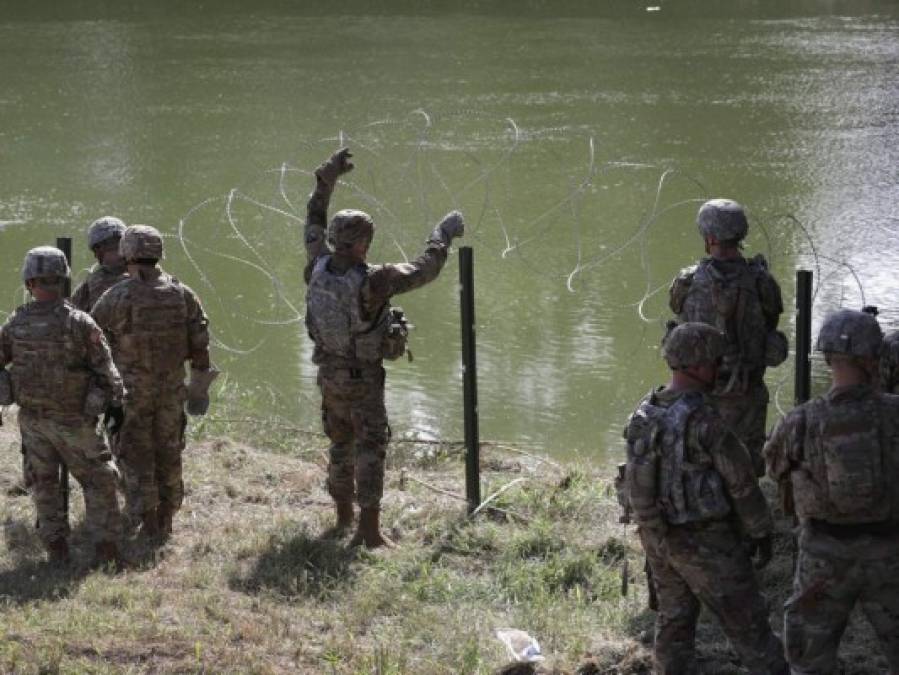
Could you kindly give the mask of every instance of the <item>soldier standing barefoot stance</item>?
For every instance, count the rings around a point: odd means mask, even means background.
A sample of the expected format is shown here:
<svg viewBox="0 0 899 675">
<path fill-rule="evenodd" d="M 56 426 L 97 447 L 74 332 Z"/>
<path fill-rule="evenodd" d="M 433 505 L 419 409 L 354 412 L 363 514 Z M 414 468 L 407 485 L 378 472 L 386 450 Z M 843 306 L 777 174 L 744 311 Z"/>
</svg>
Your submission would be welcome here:
<svg viewBox="0 0 899 675">
<path fill-rule="evenodd" d="M 683 270 L 673 282 L 669 292 L 669 303 L 679 322 L 702 322 L 718 328 L 726 336 L 726 348 L 713 394 L 720 414 L 749 450 L 757 476 L 764 475 L 764 461 L 761 454 L 766 435 L 766 419 L 769 394 L 763 378 L 767 366 L 777 366 L 786 359 L 788 351 L 786 337 L 776 329 L 783 307 L 779 285 L 768 271 L 766 259 L 760 254 L 748 260 L 742 256 L 741 243 L 748 231 L 748 223 L 742 205 L 728 199 L 714 199 L 705 203 L 698 212 L 697 223 L 709 255 L 694 266 Z"/>
<path fill-rule="evenodd" d="M 878 392 L 878 360 L 882 345 L 882 332 L 875 318 L 867 313 L 841 309 L 825 318 L 816 344 L 831 368 L 833 380 L 829 392 L 790 411 L 776 427 L 764 450 L 769 476 L 779 484 L 782 496 L 790 496 L 800 522 L 798 558 L 792 593 L 785 606 L 785 642 L 792 673 L 802 675 L 838 673 L 837 651 L 851 611 L 858 602 L 878 635 L 892 674 L 899 673 L 899 466 L 899 396 Z"/>
<path fill-rule="evenodd" d="M 120 244 L 121 253 L 127 264 L 128 277 L 105 292 L 92 310 L 92 314 L 109 339 L 114 359 L 124 379 L 128 392 L 125 404 L 126 416 L 117 440 L 117 458 L 126 484 L 126 502 L 133 523 L 140 523 L 144 534 L 151 540 L 165 538 L 171 533 L 173 517 L 183 501 L 182 452 L 185 446 L 185 400 L 188 414 L 205 415 L 209 405 L 208 387 L 218 373 L 210 365 L 208 322 L 199 300 L 192 290 L 156 266 L 163 255 L 163 240 L 157 229 L 144 225 L 133 225 L 124 232 Z M 185 364 L 189 360 L 191 367 L 190 384 L 185 388 Z"/>
<path fill-rule="evenodd" d="M 327 208 L 338 177 L 353 169 L 348 149 L 341 149 L 315 170 L 316 186 L 308 202 L 305 231 L 307 299 L 306 324 L 315 345 L 313 360 L 319 367 L 318 381 L 322 394 L 323 427 L 332 444 L 329 451 L 328 488 L 336 506 L 338 530 L 352 526 L 354 496 L 361 509 L 358 529 L 350 544 L 371 548 L 392 544 L 380 531 L 379 518 L 389 431 L 384 396 L 385 372 L 382 359 L 401 357 L 405 348 L 405 331 L 390 310 L 391 296 L 410 291 L 434 280 L 443 268 L 451 241 L 464 233 L 462 214 L 452 211 L 432 230 L 423 253 L 411 263 L 371 265 L 365 261 L 376 228 L 370 216 L 359 210 L 339 210 L 327 227 Z"/>
<path fill-rule="evenodd" d="M 88 231 L 88 241 L 89 247 L 98 261 L 87 278 L 73 291 L 71 301 L 74 306 L 83 311 L 90 312 L 96 302 L 106 290 L 125 278 L 127 272 L 124 260 L 119 251 L 119 242 L 127 226 L 119 219 L 108 215 L 93 222 Z"/>
<path fill-rule="evenodd" d="M 649 564 L 658 600 L 655 635 L 654 672 L 663 675 L 684 675 L 697 672 L 694 653 L 696 624 L 702 603 L 715 615 L 746 668 L 755 675 L 787 673 L 782 646 L 771 630 L 766 605 L 758 590 L 750 555 L 758 553 L 757 567 L 765 566 L 772 556 L 772 520 L 764 498 L 758 486 L 748 451 L 711 407 L 707 394 L 716 382 L 717 366 L 727 346 L 722 333 L 703 323 L 688 323 L 675 327 L 663 341 L 663 354 L 672 372 L 670 383 L 647 396 L 632 414 L 625 429 L 628 457 L 625 476 L 627 496 Z"/>
<path fill-rule="evenodd" d="M 68 537 L 70 530 L 60 482 L 60 463 L 64 464 L 82 487 L 85 503 L 85 528 L 95 544 L 95 564 L 119 563 L 118 541 L 121 533 L 121 521 L 116 495 L 116 475 L 106 443 L 98 430 L 98 418 L 109 406 L 119 405 L 123 395 L 122 382 L 102 332 L 90 316 L 74 308 L 62 298 L 63 282 L 70 274 L 64 254 L 55 247 L 38 247 L 27 252 L 22 273 L 23 279 L 34 300 L 18 309 L 3 327 L 0 342 L 0 388 L 4 395 L 3 404 L 18 403 L 19 422 L 39 525 L 38 533 L 47 550 L 51 562 L 65 564 L 69 559 Z"/>
</svg>

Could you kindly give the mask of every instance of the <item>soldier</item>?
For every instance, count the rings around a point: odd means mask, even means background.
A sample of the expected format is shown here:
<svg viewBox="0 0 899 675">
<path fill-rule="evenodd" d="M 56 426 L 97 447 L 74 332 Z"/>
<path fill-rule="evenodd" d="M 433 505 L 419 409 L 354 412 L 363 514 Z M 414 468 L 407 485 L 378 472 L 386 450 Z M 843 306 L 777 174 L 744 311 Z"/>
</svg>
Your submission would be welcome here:
<svg viewBox="0 0 899 675">
<path fill-rule="evenodd" d="M 98 428 L 98 416 L 105 412 L 121 423 L 122 381 L 102 332 L 90 316 L 72 307 L 62 296 L 64 283 L 71 274 L 64 254 L 53 246 L 30 249 L 25 258 L 21 276 L 34 300 L 16 310 L 3 327 L 0 342 L 0 400 L 3 405 L 19 404 L 19 423 L 38 521 L 38 532 L 52 563 L 65 564 L 69 561 L 68 535 L 70 531 L 60 479 L 60 464 L 64 464 L 82 487 L 85 503 L 85 528 L 95 544 L 95 563 L 119 563 L 118 541 L 122 529 L 116 494 L 116 475 L 106 443 Z"/>
<path fill-rule="evenodd" d="M 145 225 L 127 227 L 121 239 L 120 251 L 127 264 L 128 277 L 108 290 L 94 306 L 92 314 L 109 339 L 114 359 L 123 376 L 128 392 L 125 403 L 126 417 L 117 440 L 117 458 L 126 486 L 126 502 L 133 523 L 140 523 L 144 534 L 152 541 L 171 535 L 173 517 L 183 501 L 182 460 L 186 422 L 184 402 L 190 415 L 204 415 L 209 408 L 208 387 L 218 373 L 210 364 L 208 322 L 200 303 L 193 291 L 156 266 L 163 255 L 162 237 L 156 229 Z M 188 388 L 184 385 L 186 360 L 192 365 Z"/>
<path fill-rule="evenodd" d="M 389 431 L 384 396 L 385 371 L 382 365 L 383 358 L 396 358 L 405 352 L 405 319 L 389 306 L 391 296 L 418 288 L 435 279 L 443 267 L 451 241 L 464 233 L 462 214 L 452 211 L 434 228 L 421 255 L 411 263 L 370 265 L 365 260 L 376 228 L 370 216 L 359 210 L 338 210 L 326 230 L 328 205 L 338 177 L 353 169 L 350 151 L 342 148 L 316 169 L 316 186 L 308 202 L 305 228 L 307 300 L 306 326 L 315 344 L 313 362 L 319 366 L 318 381 L 322 394 L 323 427 L 331 442 L 327 486 L 336 506 L 338 531 L 353 525 L 353 496 L 361 508 L 358 529 L 350 544 L 372 548 L 393 543 L 380 533 L 379 518 Z"/>
<path fill-rule="evenodd" d="M 714 391 L 719 413 L 749 450 L 757 476 L 764 475 L 764 463 L 761 454 L 766 434 L 766 419 L 769 394 L 763 378 L 767 366 L 777 366 L 786 359 L 788 348 L 785 334 L 776 330 L 783 307 L 779 285 L 769 272 L 765 258 L 760 254 L 748 260 L 742 256 L 741 243 L 748 231 L 748 224 L 742 205 L 728 199 L 714 199 L 703 204 L 698 213 L 697 224 L 709 255 L 694 266 L 682 270 L 672 283 L 669 293 L 669 306 L 680 322 L 697 321 L 714 326 L 726 335 L 727 346 Z"/>
<path fill-rule="evenodd" d="M 823 353 L 832 373 L 832 384 L 827 393 L 795 408 L 778 423 L 764 449 L 769 477 L 778 483 L 785 506 L 792 504 L 800 521 L 797 562 L 792 595 L 785 604 L 785 639 L 787 656 L 794 674 L 837 673 L 837 649 L 853 607 L 858 601 L 880 639 L 892 673 L 899 673 L 899 490 L 899 396 L 878 392 L 878 359 L 882 345 L 882 331 L 872 314 L 844 309 L 827 316 L 819 333 L 817 349 Z"/>
<path fill-rule="evenodd" d="M 122 220 L 107 215 L 93 222 L 88 230 L 88 243 L 98 262 L 87 277 L 73 292 L 71 301 L 79 309 L 88 313 L 103 293 L 126 276 L 125 262 L 119 251 L 119 241 L 127 226 Z"/>
<path fill-rule="evenodd" d="M 884 338 L 882 352 L 880 363 L 880 382 L 883 391 L 887 393 L 899 394 L 899 330 L 888 333 Z"/>
<path fill-rule="evenodd" d="M 675 327 L 663 340 L 663 355 L 673 373 L 668 384 L 646 396 L 629 419 L 625 430 L 628 458 L 625 472 L 626 500 L 638 525 L 639 535 L 649 563 L 658 603 L 655 634 L 654 673 L 677 675 L 695 672 L 695 631 L 701 602 L 716 616 L 743 663 L 753 673 L 786 673 L 781 644 L 771 631 L 766 605 L 758 589 L 750 556 L 757 554 L 757 569 L 767 564 L 772 556 L 772 518 L 756 480 L 748 451 L 715 411 L 707 396 L 716 382 L 718 364 L 726 349 L 726 338 L 717 330 L 703 323 L 688 323 Z"/>
</svg>

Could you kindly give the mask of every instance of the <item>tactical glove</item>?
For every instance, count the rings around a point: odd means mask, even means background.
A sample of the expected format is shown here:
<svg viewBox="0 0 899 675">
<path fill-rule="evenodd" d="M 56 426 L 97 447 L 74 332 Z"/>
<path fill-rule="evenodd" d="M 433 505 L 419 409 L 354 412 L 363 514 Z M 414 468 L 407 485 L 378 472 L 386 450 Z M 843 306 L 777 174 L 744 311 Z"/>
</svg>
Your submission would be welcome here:
<svg viewBox="0 0 899 675">
<path fill-rule="evenodd" d="M 758 570 L 763 569 L 771 560 L 773 556 L 773 540 L 770 534 L 763 537 L 750 540 L 750 549 L 751 557 L 755 558 L 754 568 Z"/>
<path fill-rule="evenodd" d="M 206 415 L 210 403 L 208 393 L 209 387 L 219 374 L 219 371 L 213 367 L 206 370 L 201 370 L 194 368 L 191 369 L 191 374 L 188 386 L 188 397 L 186 410 L 189 415 L 196 416 Z"/>
<path fill-rule="evenodd" d="M 108 406 L 105 411 L 103 418 L 103 425 L 105 428 L 108 436 L 114 436 L 119 433 L 123 425 L 125 417 L 125 413 L 121 404 L 115 403 Z"/>
<path fill-rule="evenodd" d="M 454 238 L 463 236 L 465 227 L 462 212 L 454 210 L 445 215 L 435 228 L 430 236 L 429 241 L 438 241 L 443 243 L 449 245 Z"/>
<path fill-rule="evenodd" d="M 353 157 L 348 148 L 343 148 L 336 152 L 327 160 L 320 165 L 315 171 L 316 178 L 330 189 L 332 189 L 340 176 L 350 171 L 354 168 L 354 164 L 348 160 Z"/>
</svg>

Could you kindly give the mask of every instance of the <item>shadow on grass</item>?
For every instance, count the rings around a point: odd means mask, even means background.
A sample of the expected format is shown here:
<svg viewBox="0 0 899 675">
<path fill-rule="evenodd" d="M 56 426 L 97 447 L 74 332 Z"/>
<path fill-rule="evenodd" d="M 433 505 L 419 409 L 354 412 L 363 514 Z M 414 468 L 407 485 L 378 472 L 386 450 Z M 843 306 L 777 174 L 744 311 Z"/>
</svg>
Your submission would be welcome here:
<svg viewBox="0 0 899 675">
<path fill-rule="evenodd" d="M 330 536 L 312 536 L 304 529 L 288 532 L 272 534 L 265 549 L 258 557 L 248 574 L 238 574 L 231 577 L 228 584 L 232 590 L 253 593 L 269 592 L 284 597 L 314 597 L 323 595 L 351 582 L 354 575 L 350 563 L 356 559 L 356 552 L 346 546 L 345 542 Z"/>
<path fill-rule="evenodd" d="M 68 597 L 78 586 L 91 570 L 81 559 L 78 549 L 72 549 L 73 562 L 65 567 L 54 566 L 46 563 L 44 551 L 35 531 L 32 523 L 21 520 L 9 520 L 2 526 L 9 563 L 9 568 L 0 569 L 0 601 L 7 601 L 19 605 L 38 600 L 58 600 Z M 70 537 L 70 541 L 77 542 L 84 539 L 79 527 Z"/>
</svg>

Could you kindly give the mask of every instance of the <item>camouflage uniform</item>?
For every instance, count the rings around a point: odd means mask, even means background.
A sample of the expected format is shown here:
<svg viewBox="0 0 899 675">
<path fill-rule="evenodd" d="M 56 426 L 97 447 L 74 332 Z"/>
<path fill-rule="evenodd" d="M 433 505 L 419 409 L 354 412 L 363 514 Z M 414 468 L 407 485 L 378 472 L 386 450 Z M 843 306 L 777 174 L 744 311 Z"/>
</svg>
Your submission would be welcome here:
<svg viewBox="0 0 899 675">
<path fill-rule="evenodd" d="M 116 475 L 106 443 L 98 429 L 97 418 L 109 404 L 119 402 L 123 395 L 122 382 L 103 334 L 91 317 L 60 300 L 32 302 L 18 308 L 3 326 L 0 341 L 0 367 L 8 368 L 14 400 L 19 406 L 19 422 L 39 525 L 39 536 L 49 550 L 65 549 L 69 526 L 60 484 L 60 463 L 64 464 L 82 487 L 86 508 L 85 529 L 97 545 L 115 545 L 121 533 L 120 515 L 116 495 Z"/>
<path fill-rule="evenodd" d="M 695 672 L 695 630 L 702 603 L 716 616 L 745 666 L 753 673 L 784 673 L 786 668 L 781 645 L 770 629 L 767 607 L 759 591 L 744 536 L 758 542 L 771 539 L 772 519 L 755 477 L 747 450 L 718 415 L 707 397 L 699 391 L 677 391 L 661 388 L 646 397 L 631 416 L 624 431 L 628 446 L 626 473 L 627 502 L 637 522 L 658 600 L 654 656 L 656 673 L 678 675 Z"/>
<path fill-rule="evenodd" d="M 785 643 L 793 674 L 837 673 L 837 650 L 854 604 L 860 603 L 882 644 L 892 672 L 899 673 L 899 491 L 895 487 L 899 482 L 899 396 L 877 392 L 871 385 L 835 386 L 826 394 L 795 408 L 777 425 L 764 449 L 769 476 L 779 484 L 782 494 L 793 506 L 800 521 L 799 552 L 792 593 L 785 606 Z M 825 320 L 818 348 L 832 320 L 862 314 L 843 310 Z M 838 339 L 859 337 L 844 326 L 838 329 Z M 874 330 L 877 322 L 870 316 L 863 320 Z M 840 347 L 821 350 L 839 353 Z"/>
<path fill-rule="evenodd" d="M 885 336 L 883 343 L 883 347 L 880 362 L 881 387 L 885 392 L 890 393 L 899 394 L 899 331 L 893 331 Z"/>
<path fill-rule="evenodd" d="M 779 285 L 768 270 L 767 263 L 762 254 L 748 260 L 742 257 L 727 259 L 704 258 L 696 265 L 682 270 L 672 283 L 669 293 L 669 306 L 680 322 L 702 322 L 714 326 L 726 334 L 728 345 L 714 394 L 719 413 L 750 451 L 756 475 L 764 475 L 764 464 L 761 454 L 766 434 L 766 421 L 769 393 L 764 381 L 766 365 L 779 365 L 787 356 L 786 338 L 776 330 L 783 307 Z"/>
<path fill-rule="evenodd" d="M 123 376 L 128 393 L 125 403 L 126 417 L 116 443 L 118 462 L 123 472 L 129 513 L 135 521 L 142 520 L 147 533 L 155 533 L 154 518 L 163 530 L 170 528 L 171 518 L 180 507 L 183 499 L 182 454 L 185 444 L 186 419 L 184 405 L 189 396 L 185 384 L 185 361 L 190 361 L 193 370 L 210 370 L 208 320 L 197 297 L 192 290 L 155 266 L 141 265 L 138 271 L 108 290 L 94 307 L 92 314 L 109 339 L 114 359 Z M 158 251 L 161 258 L 161 238 Z"/>
<path fill-rule="evenodd" d="M 336 176 L 329 180 L 322 180 L 320 173 L 327 163 L 318 170 L 316 188 L 308 200 L 304 240 L 308 261 L 303 275 L 307 283 L 307 326 L 315 344 L 313 362 L 319 366 L 318 381 L 322 394 L 322 417 L 324 430 L 332 443 L 329 452 L 328 491 L 337 503 L 356 501 L 363 508 L 378 508 L 383 494 L 384 467 L 389 430 L 384 397 L 385 371 L 382 364 L 384 339 L 390 317 L 390 297 L 411 291 L 433 281 L 439 274 L 446 261 L 450 238 L 435 230 L 421 255 L 410 263 L 375 265 L 353 262 L 333 251 L 326 240 L 327 211 Z M 362 212 L 346 210 L 336 214 L 329 233 L 337 226 L 362 227 L 370 238 L 374 228 L 370 218 Z"/>
<path fill-rule="evenodd" d="M 98 264 L 91 271 L 88 277 L 78 285 L 72 294 L 71 301 L 74 306 L 83 311 L 90 312 L 93 307 L 106 290 L 112 287 L 127 276 L 126 267 L 116 268 L 111 268 L 104 265 Z"/>
</svg>

